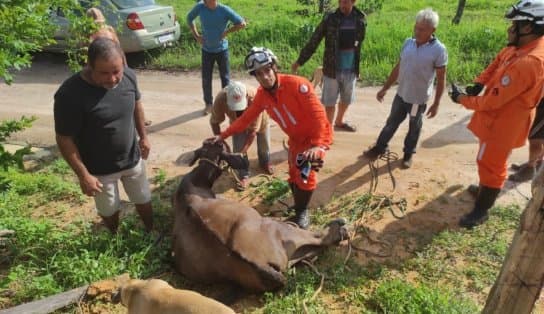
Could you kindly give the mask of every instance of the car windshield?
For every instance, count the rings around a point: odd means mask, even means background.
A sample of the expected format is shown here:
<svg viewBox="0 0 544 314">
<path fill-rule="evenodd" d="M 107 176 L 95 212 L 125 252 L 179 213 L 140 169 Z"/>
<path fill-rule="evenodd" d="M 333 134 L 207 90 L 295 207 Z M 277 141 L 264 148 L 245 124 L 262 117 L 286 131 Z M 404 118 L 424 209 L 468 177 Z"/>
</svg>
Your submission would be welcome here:
<svg viewBox="0 0 544 314">
<path fill-rule="evenodd" d="M 113 3 L 121 9 L 131 8 L 145 6 L 149 5 L 153 5 L 155 4 L 155 0 L 112 0 Z"/>
</svg>

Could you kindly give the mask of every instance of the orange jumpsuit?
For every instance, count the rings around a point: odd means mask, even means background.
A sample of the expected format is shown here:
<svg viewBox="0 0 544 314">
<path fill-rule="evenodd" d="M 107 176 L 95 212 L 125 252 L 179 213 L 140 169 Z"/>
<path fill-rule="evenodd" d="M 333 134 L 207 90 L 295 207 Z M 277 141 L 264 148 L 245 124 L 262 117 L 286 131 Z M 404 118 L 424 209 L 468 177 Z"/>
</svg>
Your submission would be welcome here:
<svg viewBox="0 0 544 314">
<path fill-rule="evenodd" d="M 502 188 L 507 174 L 507 160 L 513 148 L 521 147 L 525 144 L 534 116 L 536 107 L 543 95 L 544 79 L 544 38 L 541 37 L 521 47 L 510 46 L 501 50 L 493 62 L 477 77 L 476 81 L 485 85 L 486 89 L 482 96 L 469 96 L 461 98 L 461 103 L 464 107 L 475 111 L 468 127 L 479 140 L 479 149 L 477 160 L 480 184 L 493 188 Z"/>
<path fill-rule="evenodd" d="M 300 171 L 296 166 L 296 155 L 316 146 L 328 149 L 332 141 L 332 130 L 324 109 L 314 92 L 313 85 L 305 78 L 293 75 L 277 74 L 278 87 L 273 94 L 263 88 L 259 87 L 251 106 L 221 134 L 221 138 L 226 138 L 236 133 L 242 132 L 264 109 L 269 115 L 289 137 L 289 154 L 288 158 L 289 168 L 289 182 L 294 184 L 302 190 L 310 191 L 316 188 L 317 181 L 315 172 L 312 170 L 306 182 L 301 179 Z"/>
</svg>

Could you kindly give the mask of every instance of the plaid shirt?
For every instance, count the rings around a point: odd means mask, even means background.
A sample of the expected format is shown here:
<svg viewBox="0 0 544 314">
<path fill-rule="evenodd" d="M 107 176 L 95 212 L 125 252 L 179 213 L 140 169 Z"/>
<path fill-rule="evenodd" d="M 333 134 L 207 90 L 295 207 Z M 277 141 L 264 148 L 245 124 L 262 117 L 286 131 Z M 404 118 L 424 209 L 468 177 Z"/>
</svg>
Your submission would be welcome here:
<svg viewBox="0 0 544 314">
<path fill-rule="evenodd" d="M 312 35 L 309 41 L 301 51 L 297 63 L 301 65 L 308 61 L 315 51 L 324 37 L 325 39 L 325 46 L 323 60 L 323 74 L 331 78 L 336 78 L 336 71 L 338 51 L 339 28 L 343 15 L 338 8 L 336 11 L 326 14 Z M 362 43 L 365 37 L 366 29 L 366 15 L 354 6 L 351 14 L 354 14 L 356 19 L 356 35 L 355 58 L 354 62 L 355 66 L 354 70 L 356 75 L 359 75 L 360 52 Z"/>
</svg>

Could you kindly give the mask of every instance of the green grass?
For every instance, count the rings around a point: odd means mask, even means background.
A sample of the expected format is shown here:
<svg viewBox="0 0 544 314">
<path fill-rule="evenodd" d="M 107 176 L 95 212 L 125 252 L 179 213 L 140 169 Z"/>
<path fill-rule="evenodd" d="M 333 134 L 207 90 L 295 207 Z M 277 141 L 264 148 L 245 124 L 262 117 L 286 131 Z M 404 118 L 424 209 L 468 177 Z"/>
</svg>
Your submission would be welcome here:
<svg viewBox="0 0 544 314">
<path fill-rule="evenodd" d="M 39 171 L 31 173 L 20 172 L 12 169 L 2 174 L 6 183 L 6 188 L 0 195 L 0 230 L 6 229 L 15 231 L 15 235 L 9 238 L 0 249 L 0 295 L 10 295 L 9 299 L 0 297 L 0 308 L 33 300 L 81 286 L 101 279 L 108 278 L 127 272 L 135 277 L 145 278 L 170 270 L 167 256 L 169 251 L 169 237 L 158 244 L 154 243 L 156 236 L 149 236 L 144 233 L 138 218 L 134 215 L 130 215 L 122 220 L 119 232 L 115 237 L 105 230 L 97 231 L 89 220 L 79 219 L 77 213 L 73 215 L 73 221 L 61 221 L 55 215 L 56 211 L 41 213 L 45 206 L 56 206 L 60 209 L 67 207 L 72 211 L 79 211 L 84 199 L 67 164 L 63 160 L 59 160 Z M 166 230 L 171 229 L 171 220 L 167 218 L 164 205 L 154 200 L 156 219 L 160 220 L 159 225 Z M 160 172 L 156 180 L 166 188 L 164 174 Z M 169 203 L 168 197 L 165 203 Z"/>
<path fill-rule="evenodd" d="M 364 85 L 380 84 L 384 82 L 392 68 L 398 59 L 399 51 L 404 39 L 411 36 L 415 15 L 418 10 L 428 7 L 435 9 L 440 14 L 440 23 L 436 33 L 439 38 L 446 46 L 449 54 L 448 77 L 451 81 L 470 82 L 489 63 L 506 42 L 506 31 L 508 24 L 503 18 L 505 11 L 513 2 L 509 0 L 475 0 L 467 2 L 463 17 L 459 25 L 452 25 L 451 21 L 456 11 L 457 1 L 390 0 L 386 1 L 375 1 L 357 1 L 358 6 L 369 7 L 373 4 L 381 4 L 381 8 L 369 14 L 367 36 L 362 47 L 361 80 Z M 243 57 L 252 46 L 267 46 L 277 54 L 283 71 L 290 71 L 290 66 L 296 59 L 300 50 L 307 41 L 321 18 L 317 10 L 317 1 L 267 1 L 230 0 L 221 2 L 230 6 L 246 19 L 249 25 L 246 29 L 229 36 L 232 69 L 242 71 Z M 192 37 L 186 22 L 186 14 L 196 2 L 192 1 L 158 0 L 162 4 L 173 6 L 182 27 L 182 35 L 177 47 L 167 49 L 160 54 L 150 57 L 149 67 L 162 68 L 191 69 L 196 70 L 200 68 L 200 49 Z M 301 75 L 309 76 L 316 67 L 322 63 L 323 42 L 317 52 L 300 70 Z M 336 2 L 332 1 L 332 6 L 336 8 Z"/>
<path fill-rule="evenodd" d="M 353 313 L 477 313 L 484 305 L 486 293 L 495 280 L 519 220 L 520 209 L 517 205 L 492 208 L 490 221 L 474 230 L 447 230 L 434 234 L 416 234 L 405 232 L 397 237 L 405 239 L 411 238 L 417 244 L 411 256 L 404 258 L 363 259 L 353 251 L 348 259 L 346 247 L 327 250 L 314 263 L 315 270 L 303 265 L 287 272 L 287 287 L 279 291 L 258 296 L 256 302 L 244 303 L 243 313 L 302 313 L 306 310 L 310 313 L 348 312 Z M 102 279 L 128 272 L 131 276 L 140 278 L 161 277 L 171 282 L 177 287 L 207 291 L 214 288 L 184 281 L 172 268 L 169 253 L 171 238 L 167 235 L 159 244 L 155 243 L 155 236 L 146 236 L 137 216 L 133 214 L 123 218 L 118 235 L 113 236 L 104 230 L 97 230 L 89 220 L 74 215 L 67 217 L 50 210 L 41 213 L 44 207 L 56 207 L 63 213 L 80 210 L 83 200 L 71 171 L 64 161 L 58 160 L 35 172 L 25 173 L 11 169 L 1 173 L 7 185 L 0 195 L 0 229 L 12 229 L 15 233 L 0 250 L 0 309 L 51 295 Z M 330 213 L 347 218 L 350 225 L 362 218 L 378 221 L 390 213 L 382 197 L 365 194 L 354 194 L 335 199 L 316 212 L 314 223 L 323 224 L 332 219 Z M 153 192 L 153 202 L 158 229 L 168 234 L 172 227 L 170 198 L 180 178 L 169 178 L 164 170 L 159 170 L 151 180 L 157 187 Z M 250 186 L 250 194 L 259 196 L 259 201 L 274 202 L 288 195 L 288 186 L 278 178 Z M 364 237 L 366 226 L 357 230 L 360 237 Z M 378 234 L 378 239 L 387 240 L 388 233 Z M 77 312 L 74 307 L 60 312 Z M 321 274 L 324 279 L 321 286 Z"/>
</svg>

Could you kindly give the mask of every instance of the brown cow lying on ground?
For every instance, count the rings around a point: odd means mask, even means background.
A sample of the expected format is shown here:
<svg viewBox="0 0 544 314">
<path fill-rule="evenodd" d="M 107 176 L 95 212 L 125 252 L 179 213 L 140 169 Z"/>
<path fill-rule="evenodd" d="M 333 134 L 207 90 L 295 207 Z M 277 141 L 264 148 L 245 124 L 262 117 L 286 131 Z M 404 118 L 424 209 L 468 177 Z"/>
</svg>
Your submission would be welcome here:
<svg viewBox="0 0 544 314">
<path fill-rule="evenodd" d="M 174 196 L 175 220 L 173 234 L 173 253 L 177 270 L 188 278 L 200 282 L 216 282 L 225 281 L 237 284 L 251 291 L 270 291 L 283 287 L 287 281 L 283 273 L 291 265 L 305 258 L 313 256 L 325 247 L 338 244 L 342 240 L 348 238 L 343 219 L 330 222 L 320 234 L 301 229 L 291 224 L 264 217 L 251 207 L 231 200 L 216 198 L 211 186 L 221 174 L 225 163 L 236 169 L 241 167 L 245 161 L 240 155 L 229 153 L 225 143 L 204 143 L 203 147 L 195 151 L 191 166 L 199 159 L 198 166 L 184 177 Z"/>
</svg>

